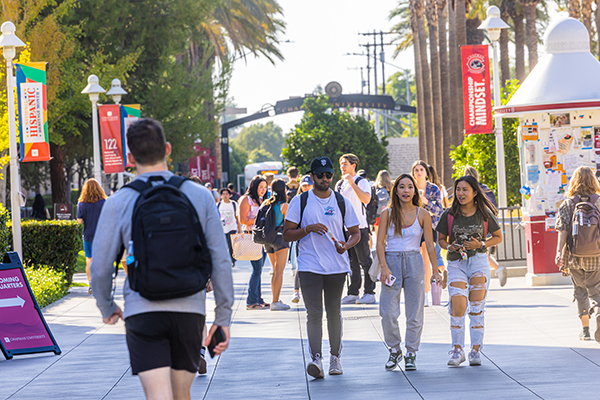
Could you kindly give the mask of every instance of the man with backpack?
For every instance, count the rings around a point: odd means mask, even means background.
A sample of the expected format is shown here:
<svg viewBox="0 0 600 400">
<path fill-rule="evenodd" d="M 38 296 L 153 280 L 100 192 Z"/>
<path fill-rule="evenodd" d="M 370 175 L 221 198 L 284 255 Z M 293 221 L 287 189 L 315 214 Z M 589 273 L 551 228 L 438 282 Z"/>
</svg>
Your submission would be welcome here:
<svg viewBox="0 0 600 400">
<path fill-rule="evenodd" d="M 288 168 L 287 173 L 288 181 L 286 185 L 286 191 L 287 203 L 291 202 L 292 198 L 297 194 L 300 183 L 298 182 L 299 172 L 298 168 L 294 166 Z"/>
<path fill-rule="evenodd" d="M 232 268 L 235 267 L 236 260 L 233 256 L 233 251 L 231 239 L 231 235 L 241 231 L 240 223 L 237 217 L 237 202 L 230 199 L 232 195 L 230 189 L 226 188 L 221 188 L 219 192 L 221 199 L 216 205 L 220 215 L 224 233 L 225 233 L 231 259 L 231 264 Z"/>
<path fill-rule="evenodd" d="M 376 302 L 375 295 L 375 283 L 370 278 L 368 272 L 372 263 L 370 248 L 370 228 L 367 220 L 366 205 L 370 203 L 371 199 L 371 186 L 366 179 L 361 178 L 356 172 L 359 162 L 358 156 L 352 154 L 345 154 L 340 157 L 339 161 L 340 169 L 342 173 L 342 179 L 336 183 L 335 190 L 340 193 L 351 201 L 358 216 L 360 222 L 359 226 L 361 235 L 359 243 L 349 251 L 351 270 L 350 284 L 347 296 L 342 299 L 342 304 L 373 304 Z M 359 297 L 359 293 L 361 285 L 361 266 L 364 271 L 364 293 L 363 297 Z"/>
<path fill-rule="evenodd" d="M 220 354 L 228 347 L 233 291 L 231 263 L 218 212 L 214 204 L 214 198 L 209 190 L 168 171 L 166 157 L 170 154 L 171 146 L 166 140 L 160 123 L 151 119 L 141 119 L 128 128 L 129 161 L 136 165 L 138 176 L 134 181 L 107 199 L 98 223 L 94 244 L 95 252 L 91 268 L 93 292 L 105 323 L 114 325 L 120 317 L 125 320 L 127 345 L 129 350 L 132 373 L 139 376 L 147 398 L 189 399 L 191 385 L 199 366 L 202 343 L 201 337 L 205 321 L 205 287 L 209 277 L 212 281 L 216 304 L 214 321 L 208 333 L 205 344 L 211 349 L 210 343 L 215 335 L 214 354 Z M 124 312 L 115 304 L 112 292 L 114 261 L 120 259 L 124 246 L 127 250 L 128 273 L 123 289 L 125 303 Z"/>
</svg>

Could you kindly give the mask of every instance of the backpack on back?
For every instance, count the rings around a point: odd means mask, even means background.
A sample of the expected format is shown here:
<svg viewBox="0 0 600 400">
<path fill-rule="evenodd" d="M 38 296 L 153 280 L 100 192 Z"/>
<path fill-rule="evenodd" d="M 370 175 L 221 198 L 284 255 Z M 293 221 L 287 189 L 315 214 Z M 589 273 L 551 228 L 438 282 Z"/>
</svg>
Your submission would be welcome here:
<svg viewBox="0 0 600 400">
<path fill-rule="evenodd" d="M 288 203 L 290 203 L 293 197 L 297 194 L 299 186 L 299 184 L 290 185 L 286 184 L 286 198 Z"/>
<path fill-rule="evenodd" d="M 571 254 L 575 256 L 584 257 L 591 257 L 600 256 L 600 227 L 599 223 L 600 217 L 600 212 L 595 204 L 599 197 L 598 195 L 594 194 L 589 196 L 576 196 L 571 199 L 575 204 L 572 216 L 568 241 L 568 247 Z"/>
<path fill-rule="evenodd" d="M 376 190 L 374 186 L 371 186 L 371 200 L 366 206 L 363 202 L 362 207 L 362 213 L 367 216 L 367 224 L 371 225 L 375 224 L 376 220 L 378 214 L 377 213 L 379 206 L 378 198 Z M 343 178 L 336 183 L 335 188 L 335 192 L 340 192 L 343 182 Z M 357 184 L 364 178 L 358 176 L 354 183 Z"/>
<path fill-rule="evenodd" d="M 376 194 L 378 201 L 377 217 L 379 217 L 380 216 L 382 211 L 389 205 L 390 201 L 390 195 L 388 191 L 385 187 L 382 187 L 376 190 Z"/>
<path fill-rule="evenodd" d="M 185 297 L 199 292 L 205 288 L 212 271 L 212 260 L 197 212 L 188 198 L 179 188 L 186 179 L 178 176 L 173 176 L 167 182 L 161 176 L 152 176 L 145 182 L 138 179 L 125 186 L 138 191 L 140 195 L 134 205 L 131 230 L 131 241 L 128 246 L 128 274 L 129 284 L 132 290 L 139 292 L 141 296 L 149 300 L 161 300 Z M 154 185 L 158 180 L 165 183 Z"/>
<path fill-rule="evenodd" d="M 256 217 L 254 225 L 252 229 L 252 238 L 255 244 L 271 244 L 276 243 L 278 234 L 283 231 L 276 224 L 276 217 L 274 204 L 267 205 L 264 205 L 260 208 Z"/>
</svg>

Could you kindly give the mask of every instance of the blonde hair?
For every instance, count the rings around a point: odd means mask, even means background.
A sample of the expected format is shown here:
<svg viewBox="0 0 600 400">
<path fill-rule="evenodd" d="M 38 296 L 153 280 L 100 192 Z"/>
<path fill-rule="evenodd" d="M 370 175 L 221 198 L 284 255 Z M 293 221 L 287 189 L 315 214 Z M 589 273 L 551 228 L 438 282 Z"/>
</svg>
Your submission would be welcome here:
<svg viewBox="0 0 600 400">
<path fill-rule="evenodd" d="M 275 176 L 273 173 L 269 172 L 264 174 L 264 179 L 266 180 L 267 184 L 267 186 L 271 186 L 274 180 Z"/>
<path fill-rule="evenodd" d="M 107 198 L 106 194 L 98 182 L 93 178 L 89 178 L 85 183 L 82 189 L 79 197 L 78 202 L 87 203 L 94 203 L 100 200 Z"/>
<path fill-rule="evenodd" d="M 579 166 L 574 172 L 565 195 L 568 197 L 573 197 L 579 195 L 585 195 L 596 194 L 600 195 L 600 184 L 589 167 L 583 166 Z"/>
<path fill-rule="evenodd" d="M 392 190 L 393 185 L 390 174 L 387 170 L 380 170 L 378 174 L 375 182 L 377 188 L 385 187 L 388 191 Z"/>
<path fill-rule="evenodd" d="M 478 182 L 479 180 L 479 174 L 477 170 L 474 167 L 470 166 L 466 166 L 464 170 L 464 175 L 466 176 L 470 176 L 474 177 Z"/>
</svg>

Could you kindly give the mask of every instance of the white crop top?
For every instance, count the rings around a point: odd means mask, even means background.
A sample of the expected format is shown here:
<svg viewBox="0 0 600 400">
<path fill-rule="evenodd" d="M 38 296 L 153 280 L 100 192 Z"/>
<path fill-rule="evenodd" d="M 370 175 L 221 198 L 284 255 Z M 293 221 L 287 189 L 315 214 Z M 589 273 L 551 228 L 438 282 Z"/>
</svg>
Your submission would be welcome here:
<svg viewBox="0 0 600 400">
<path fill-rule="evenodd" d="M 402 229 L 402 236 L 396 235 L 393 223 L 390 222 L 388 232 L 386 251 L 393 252 L 419 251 L 420 247 L 423 230 L 419 222 L 419 208 L 417 214 L 417 215 L 413 224 L 407 228 Z M 387 217 L 391 219 L 391 208 Z"/>
</svg>

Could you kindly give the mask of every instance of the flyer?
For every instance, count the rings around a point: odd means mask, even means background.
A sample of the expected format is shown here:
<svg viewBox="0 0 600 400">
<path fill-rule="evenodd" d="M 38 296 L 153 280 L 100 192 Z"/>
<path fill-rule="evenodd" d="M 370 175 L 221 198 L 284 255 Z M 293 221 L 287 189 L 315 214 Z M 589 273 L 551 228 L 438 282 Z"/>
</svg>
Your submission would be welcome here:
<svg viewBox="0 0 600 400">
<path fill-rule="evenodd" d="M 552 127 L 569 127 L 570 125 L 570 113 L 557 113 L 555 114 L 550 114 L 550 123 Z"/>
<path fill-rule="evenodd" d="M 556 211 L 546 211 L 546 215 L 545 226 L 546 231 L 555 230 L 556 224 Z"/>
<path fill-rule="evenodd" d="M 539 168 L 537 165 L 528 165 L 527 168 L 527 181 L 533 184 L 535 184 L 539 181 L 539 177 L 540 173 Z"/>
<path fill-rule="evenodd" d="M 536 151 L 536 143 L 538 142 L 526 142 L 525 146 L 527 151 L 527 163 L 530 164 L 534 164 L 536 163 L 536 159 L 535 155 Z"/>
<path fill-rule="evenodd" d="M 558 147 L 558 152 L 564 155 L 566 155 L 570 148 L 573 141 L 573 136 L 569 135 L 571 134 L 566 134 L 563 138 L 559 140 Z"/>
<path fill-rule="evenodd" d="M 581 137 L 582 149 L 585 150 L 591 150 L 593 147 L 594 142 L 593 137 L 593 132 L 592 127 L 582 127 L 580 131 L 581 131 Z"/>
<path fill-rule="evenodd" d="M 522 139 L 526 141 L 537 141 L 539 138 L 538 130 L 538 126 L 537 123 L 527 124 L 526 122 L 522 127 Z"/>
</svg>

